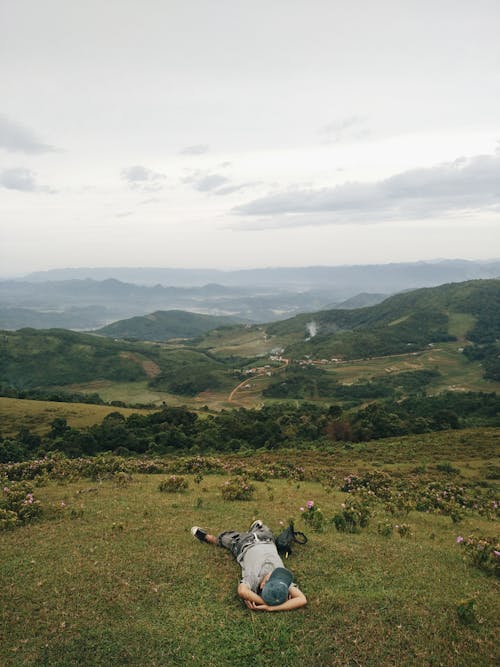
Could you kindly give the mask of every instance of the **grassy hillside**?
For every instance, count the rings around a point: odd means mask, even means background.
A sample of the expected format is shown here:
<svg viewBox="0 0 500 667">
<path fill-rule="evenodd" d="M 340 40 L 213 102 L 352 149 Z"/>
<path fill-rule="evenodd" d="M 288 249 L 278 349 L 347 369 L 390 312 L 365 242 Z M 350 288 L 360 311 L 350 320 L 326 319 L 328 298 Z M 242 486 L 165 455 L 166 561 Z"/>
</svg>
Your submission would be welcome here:
<svg viewBox="0 0 500 667">
<path fill-rule="evenodd" d="M 0 614 L 3 630 L 0 663 L 6 667 L 50 665 L 54 667 L 104 665 L 203 665 L 222 667 L 238 666 L 341 667 L 348 665 L 443 665 L 487 667 L 496 664 L 496 636 L 499 586 L 495 577 L 472 563 L 463 544 L 457 544 L 457 536 L 493 537 L 497 532 L 494 520 L 470 506 L 455 523 L 448 513 L 393 507 L 377 495 L 370 505 L 368 525 L 355 533 L 338 532 L 330 519 L 343 510 L 341 504 L 364 495 L 340 490 L 347 475 L 383 474 L 383 495 L 395 499 L 413 488 L 423 500 L 431 487 L 436 497 L 462 486 L 469 496 L 489 503 L 488 494 L 495 492 L 493 461 L 494 441 L 487 432 L 474 431 L 358 445 L 334 455 L 289 452 L 287 459 L 270 454 L 253 458 L 229 457 L 219 460 L 226 473 L 208 474 L 203 467 L 201 480 L 183 470 L 181 461 L 169 460 L 189 482 L 186 492 L 159 493 L 159 482 L 168 476 L 117 473 L 99 481 L 77 476 L 69 482 L 53 468 L 54 479 L 33 487 L 34 500 L 42 502 L 42 520 L 2 533 Z M 295 612 L 276 614 L 249 611 L 236 595 L 240 569 L 227 552 L 192 539 L 188 528 L 198 524 L 217 532 L 230 527 L 245 528 L 256 518 L 262 518 L 277 532 L 290 517 L 310 537 L 307 545 L 297 546 L 286 563 L 309 600 L 307 606 Z M 286 469 L 289 476 L 253 482 L 256 491 L 252 501 L 223 501 L 220 488 L 236 468 L 255 471 Z M 322 531 L 316 533 L 304 522 L 300 509 L 311 499 L 327 520 Z"/>
<path fill-rule="evenodd" d="M 68 425 L 74 428 L 84 428 L 100 422 L 111 412 L 119 412 L 126 417 L 138 413 L 147 414 L 148 410 L 135 409 L 111 406 L 89 405 L 78 403 L 66 403 L 50 401 L 28 400 L 23 400 L 4 397 L 0 397 L 0 435 L 5 437 L 17 435 L 22 425 L 37 434 L 46 434 L 50 429 L 51 423 L 56 419 L 63 419 L 67 421 Z"/>
<path fill-rule="evenodd" d="M 110 340 L 104 337 L 61 330 L 41 330 L 26 329 L 15 332 L 2 332 L 0 336 L 0 384 L 23 389 L 46 387 L 64 387 L 104 381 L 115 383 L 147 382 L 157 389 L 185 395 L 192 395 L 211 388 L 231 386 L 231 373 L 224 364 L 202 351 L 172 347 L 163 347 L 157 344 L 137 343 Z"/>
<path fill-rule="evenodd" d="M 500 280 L 480 280 L 399 294 L 375 306 L 360 309 L 321 311 L 266 325 L 229 325 L 208 331 L 192 341 L 167 343 L 119 341 L 100 336 L 59 330 L 26 330 L 0 333 L 0 385 L 26 390 L 46 387 L 99 394 L 104 400 L 134 403 L 188 402 L 192 405 L 208 405 L 219 409 L 230 404 L 256 405 L 284 398 L 331 401 L 368 400 L 385 397 L 384 391 L 374 394 L 372 384 L 415 387 L 415 383 L 391 377 L 401 372 L 424 371 L 434 373 L 427 384 L 418 388 L 433 393 L 444 389 L 482 391 L 497 391 L 500 386 Z M 143 336 L 165 334 L 164 324 L 172 318 L 183 326 L 219 321 L 213 318 L 189 314 L 156 313 L 148 318 L 135 318 L 127 323 L 139 322 Z M 288 382 L 299 390 L 284 392 L 278 389 L 296 364 L 305 360 L 314 364 L 315 368 L 299 370 L 305 382 Z M 269 358 L 273 353 L 290 359 L 289 368 L 277 370 Z M 122 333 L 139 334 L 139 329 L 133 328 Z M 365 383 L 350 390 L 338 385 L 355 385 Z"/>
<path fill-rule="evenodd" d="M 309 354 L 316 358 L 327 357 L 340 357 L 348 359 L 388 355 L 420 350 L 430 343 L 444 342 L 454 338 L 457 318 L 467 316 L 468 330 L 460 332 L 469 340 L 480 343 L 493 341 L 500 334 L 500 280 L 480 280 L 423 289 L 396 295 L 375 306 L 351 310 L 331 310 L 297 316 L 285 321 L 268 325 L 266 331 L 277 343 L 281 339 L 288 342 L 286 353 L 297 358 Z"/>
<path fill-rule="evenodd" d="M 206 332 L 234 322 L 235 318 L 206 315 L 178 310 L 170 310 L 168 311 L 157 311 L 148 315 L 117 321 L 95 332 L 105 336 L 124 339 L 131 339 L 153 341 L 162 341 L 174 338 L 194 338 Z"/>
</svg>

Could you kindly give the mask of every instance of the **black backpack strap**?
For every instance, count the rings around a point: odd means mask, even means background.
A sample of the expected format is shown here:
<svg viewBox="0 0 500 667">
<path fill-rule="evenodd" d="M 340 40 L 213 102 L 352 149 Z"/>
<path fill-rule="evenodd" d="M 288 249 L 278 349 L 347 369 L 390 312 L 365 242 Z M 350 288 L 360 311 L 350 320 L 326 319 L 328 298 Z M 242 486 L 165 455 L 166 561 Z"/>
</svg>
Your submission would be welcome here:
<svg viewBox="0 0 500 667">
<path fill-rule="evenodd" d="M 309 541 L 308 540 L 307 536 L 302 532 L 298 531 L 294 531 L 293 536 L 293 540 L 298 543 L 301 544 L 305 544 Z"/>
</svg>

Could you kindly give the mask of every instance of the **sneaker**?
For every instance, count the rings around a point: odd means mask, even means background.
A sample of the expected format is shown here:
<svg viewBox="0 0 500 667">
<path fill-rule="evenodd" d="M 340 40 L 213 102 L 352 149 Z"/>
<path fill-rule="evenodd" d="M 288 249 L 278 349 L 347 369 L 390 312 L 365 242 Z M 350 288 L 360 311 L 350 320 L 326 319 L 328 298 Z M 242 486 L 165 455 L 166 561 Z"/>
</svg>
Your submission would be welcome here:
<svg viewBox="0 0 500 667">
<path fill-rule="evenodd" d="M 249 529 L 249 532 L 253 532 L 255 530 L 260 530 L 263 526 L 263 522 L 260 520 L 255 520 L 251 525 Z"/>
<path fill-rule="evenodd" d="M 206 540 L 207 531 L 206 531 L 201 528 L 197 526 L 193 526 L 191 529 L 191 533 L 194 537 L 203 542 L 207 541 Z"/>
</svg>

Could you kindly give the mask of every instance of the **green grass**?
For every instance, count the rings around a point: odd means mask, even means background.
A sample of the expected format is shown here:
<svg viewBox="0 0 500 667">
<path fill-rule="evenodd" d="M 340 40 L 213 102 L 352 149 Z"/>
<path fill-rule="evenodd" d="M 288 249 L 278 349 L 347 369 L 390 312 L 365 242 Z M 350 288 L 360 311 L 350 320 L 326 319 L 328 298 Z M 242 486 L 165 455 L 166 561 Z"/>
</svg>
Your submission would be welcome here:
<svg viewBox="0 0 500 667">
<path fill-rule="evenodd" d="M 110 480 L 99 483 L 81 480 L 63 485 L 53 482 L 34 491 L 45 506 L 68 505 L 59 519 L 26 526 L 2 535 L 0 603 L 3 639 L 0 650 L 0 664 L 8 666 L 129 665 L 289 666 L 402 665 L 450 665 L 467 667 L 495 664 L 498 587 L 495 579 L 464 563 L 455 539 L 458 534 L 495 535 L 495 523 L 472 514 L 456 527 L 448 517 L 413 512 L 402 520 L 412 525 L 412 538 L 384 538 L 377 534 L 377 521 L 386 517 L 381 504 L 367 529 L 359 534 L 345 535 L 330 527 L 322 534 L 309 533 L 309 544 L 297 548 L 287 562 L 309 603 L 299 611 L 280 614 L 249 612 L 235 595 L 240 569 L 227 552 L 193 540 L 188 529 L 195 524 L 218 530 L 244 527 L 257 517 L 263 518 L 276 530 L 293 515 L 298 529 L 305 529 L 298 509 L 310 498 L 331 518 L 346 495 L 322 487 L 320 483 L 279 480 L 257 483 L 256 499 L 248 502 L 224 502 L 219 494 L 223 476 L 206 476 L 198 487 L 191 476 L 187 493 L 161 494 L 157 488 L 162 476 L 136 476 L 129 486 L 121 489 Z M 402 475 L 414 463 L 439 459 L 438 442 L 430 437 L 362 444 L 330 456 L 312 452 L 275 455 L 278 460 L 294 460 L 338 475 L 365 469 L 385 457 L 395 462 L 385 468 Z M 483 466 L 494 456 L 499 433 L 492 430 L 477 433 L 441 434 L 441 457 L 466 473 L 469 480 L 481 481 Z M 478 622 L 465 626 L 457 616 L 457 603 L 475 594 Z"/>
<path fill-rule="evenodd" d="M 21 426 L 25 426 L 35 433 L 43 434 L 50 430 L 50 423 L 57 418 L 65 418 L 71 427 L 82 428 L 101 422 L 107 414 L 118 411 L 126 416 L 136 413 L 146 413 L 150 411 L 144 410 L 88 404 L 54 402 L 50 401 L 40 401 L 0 397 L 0 433 L 4 436 L 9 436 L 17 434 Z"/>
</svg>

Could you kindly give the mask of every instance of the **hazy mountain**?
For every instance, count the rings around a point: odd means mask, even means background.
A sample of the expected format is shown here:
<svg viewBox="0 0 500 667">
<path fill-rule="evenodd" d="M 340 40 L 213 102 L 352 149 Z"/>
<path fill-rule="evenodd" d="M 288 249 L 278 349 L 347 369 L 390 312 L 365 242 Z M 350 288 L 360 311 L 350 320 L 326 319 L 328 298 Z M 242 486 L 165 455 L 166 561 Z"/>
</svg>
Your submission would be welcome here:
<svg viewBox="0 0 500 667">
<path fill-rule="evenodd" d="M 25 326 L 36 327 L 63 327 L 78 330 L 97 329 L 116 321 L 149 314 L 156 311 L 179 310 L 214 316 L 227 316 L 256 323 L 270 322 L 285 319 L 300 313 L 339 307 L 346 309 L 361 307 L 379 302 L 384 294 L 394 294 L 422 287 L 430 287 L 445 283 L 500 276 L 500 260 L 488 262 L 475 262 L 463 260 L 438 260 L 434 262 L 426 262 L 357 266 L 277 268 L 231 271 L 173 269 L 165 268 L 128 268 L 62 269 L 31 274 L 31 280 L 0 281 L 0 328 L 15 329 Z M 123 282 L 124 277 L 135 282 Z"/>
<path fill-rule="evenodd" d="M 338 304 L 332 304 L 327 306 L 326 308 L 347 309 L 347 310 L 351 309 L 362 308 L 378 304 L 387 299 L 389 295 L 385 294 L 360 293 Z"/>
<path fill-rule="evenodd" d="M 199 287 L 165 287 L 161 285 L 149 286 L 126 283 L 113 279 L 98 281 L 91 279 L 41 282 L 7 281 L 0 282 L 0 329 L 17 329 L 24 326 L 37 328 L 44 327 L 61 327 L 80 330 L 98 328 L 124 318 L 147 315 L 154 311 L 181 310 L 210 315 L 233 317 L 240 320 L 259 322 L 271 321 L 309 310 L 322 307 L 331 301 L 333 294 L 328 290 L 321 290 L 296 292 L 272 288 L 257 287 L 249 288 L 224 286 L 212 283 Z"/>
<path fill-rule="evenodd" d="M 406 289 L 438 285 L 449 282 L 459 282 L 472 279 L 500 277 L 500 260 L 482 261 L 472 261 L 458 259 L 372 265 L 291 267 L 225 271 L 206 269 L 140 268 L 127 267 L 69 268 L 35 272 L 22 279 L 31 282 L 80 279 L 89 278 L 100 281 L 112 278 L 125 282 L 141 284 L 175 286 L 200 286 L 209 283 L 217 283 L 221 285 L 247 287 L 260 286 L 302 289 L 327 286 L 340 294 L 343 300 L 361 292 L 395 293 Z"/>
</svg>

